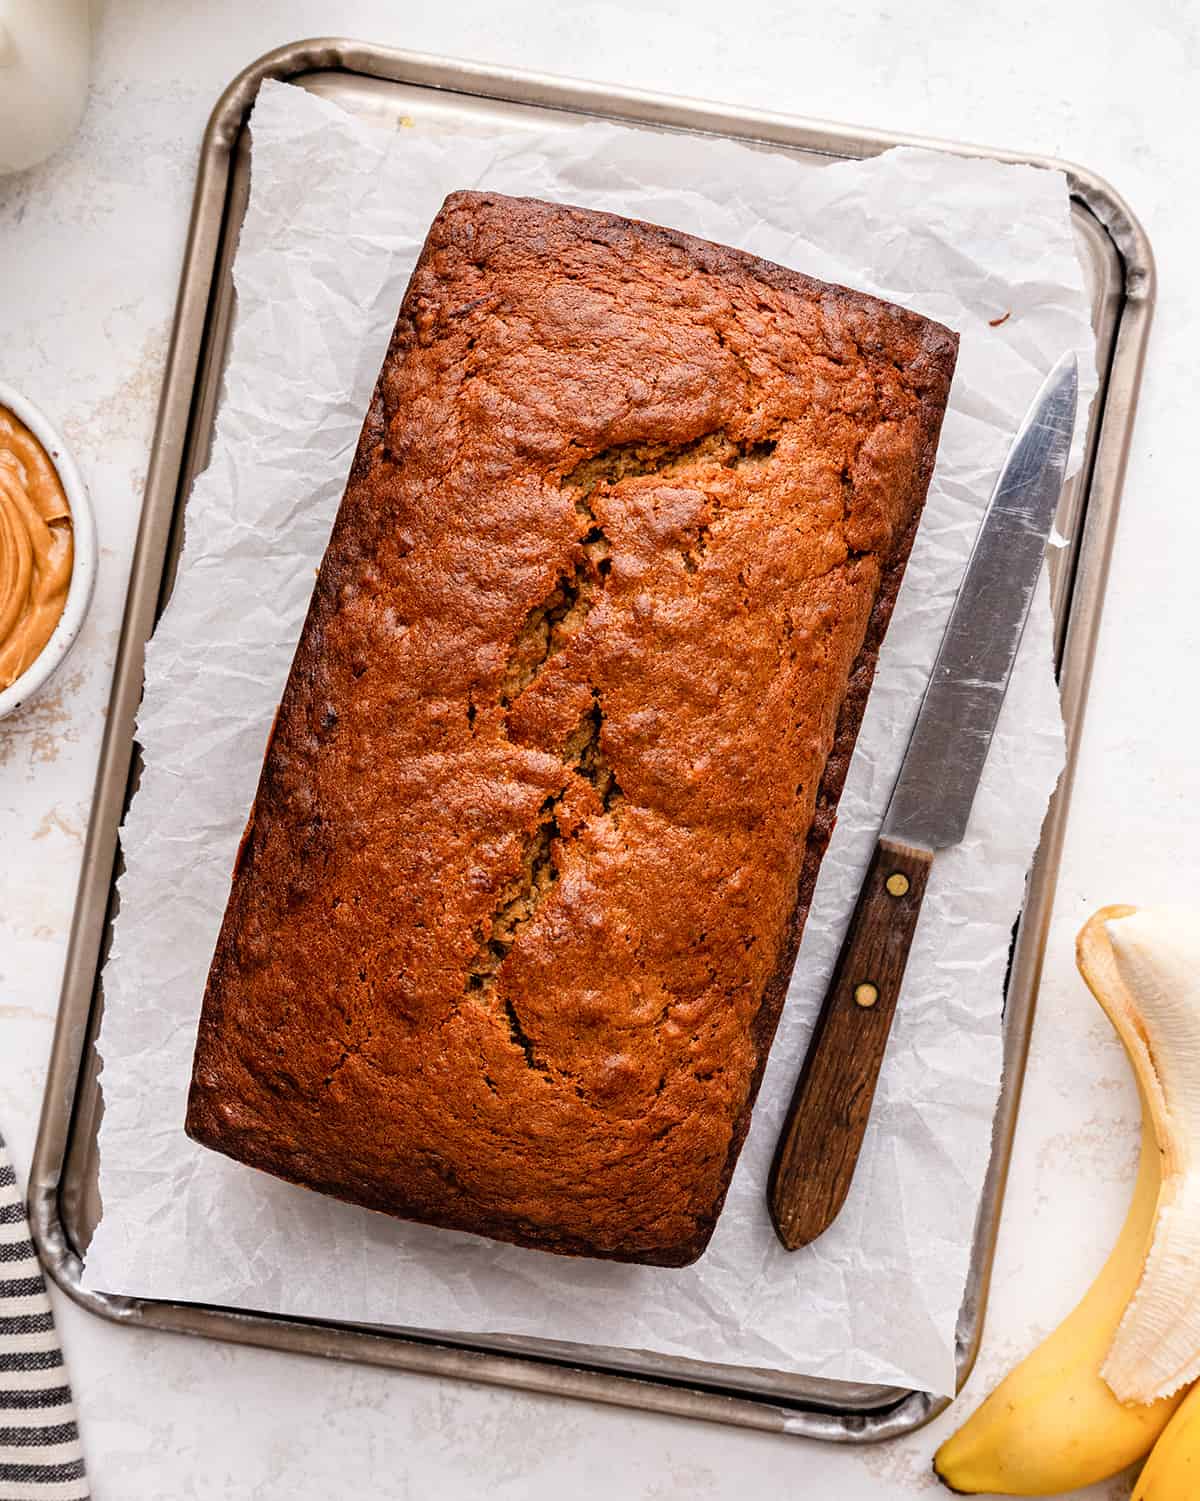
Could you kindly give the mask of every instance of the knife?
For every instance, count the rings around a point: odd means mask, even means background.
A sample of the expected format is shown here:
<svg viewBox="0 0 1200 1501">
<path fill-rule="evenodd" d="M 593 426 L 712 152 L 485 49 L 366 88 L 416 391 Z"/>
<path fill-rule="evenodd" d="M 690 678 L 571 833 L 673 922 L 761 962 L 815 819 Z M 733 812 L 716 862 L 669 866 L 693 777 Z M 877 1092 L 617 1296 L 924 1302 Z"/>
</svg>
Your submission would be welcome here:
<svg viewBox="0 0 1200 1501">
<path fill-rule="evenodd" d="M 938 851 L 961 842 L 1021 639 L 1061 493 L 1074 428 L 1078 381 L 1076 358 L 1070 353 L 1059 360 L 1040 389 L 1015 437 L 996 483 L 951 614 L 778 1143 L 768 1185 L 769 1208 L 778 1236 L 789 1251 L 810 1243 L 833 1222 L 845 1201 L 862 1143 L 892 1020 L 933 859 Z"/>
</svg>

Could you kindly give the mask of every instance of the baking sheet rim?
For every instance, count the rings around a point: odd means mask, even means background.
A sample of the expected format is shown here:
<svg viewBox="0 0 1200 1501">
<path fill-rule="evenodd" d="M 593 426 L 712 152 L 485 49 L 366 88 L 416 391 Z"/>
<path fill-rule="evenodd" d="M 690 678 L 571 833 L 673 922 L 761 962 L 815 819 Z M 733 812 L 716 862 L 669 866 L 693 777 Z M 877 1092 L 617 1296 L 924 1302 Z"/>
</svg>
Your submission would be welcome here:
<svg viewBox="0 0 1200 1501">
<path fill-rule="evenodd" d="M 220 97 L 205 134 L 160 407 L 64 977 L 60 1010 L 30 1182 L 31 1223 L 44 1265 L 59 1286 L 79 1304 L 118 1322 L 442 1375 L 841 1442 L 873 1441 L 921 1426 L 949 1403 L 925 1392 L 810 1380 L 807 1396 L 788 1400 L 547 1358 L 319 1321 L 93 1293 L 81 1287 L 82 1262 L 67 1232 L 59 1196 L 68 1188 L 64 1171 L 80 1102 L 77 1087 L 98 1011 L 96 990 L 117 852 L 117 830 L 127 799 L 134 755 L 133 718 L 140 698 L 143 650 L 160 605 L 171 538 L 182 503 L 182 475 L 195 433 L 195 396 L 202 355 L 214 336 L 210 321 L 237 144 L 261 82 L 338 71 L 513 103 L 597 114 L 636 123 L 711 133 L 840 157 L 865 157 L 902 143 L 1064 169 L 1073 194 L 1114 242 L 1124 276 L 1110 359 L 1097 409 L 1084 494 L 1084 524 L 1071 584 L 1060 670 L 1069 761 L 1049 813 L 1018 934 L 1006 1008 L 1004 1080 L 958 1331 L 958 1385 L 966 1380 L 977 1352 L 1025 1060 L 1115 519 L 1154 298 L 1154 265 L 1146 235 L 1119 196 L 1093 173 L 1054 160 L 749 111 L 481 66 L 338 39 L 318 39 L 278 47 L 244 70 Z"/>
</svg>

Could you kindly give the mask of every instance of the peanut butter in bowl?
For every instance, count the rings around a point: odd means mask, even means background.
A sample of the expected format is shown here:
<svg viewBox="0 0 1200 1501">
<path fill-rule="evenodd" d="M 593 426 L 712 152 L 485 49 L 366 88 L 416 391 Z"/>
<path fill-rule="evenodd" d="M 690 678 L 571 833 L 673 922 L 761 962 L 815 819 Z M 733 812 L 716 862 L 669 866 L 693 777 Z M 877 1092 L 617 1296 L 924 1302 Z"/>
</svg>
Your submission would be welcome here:
<svg viewBox="0 0 1200 1501">
<path fill-rule="evenodd" d="M 74 531 L 70 505 L 55 466 L 36 436 L 8 409 L 0 405 L 0 691 L 6 689 L 32 665 L 54 633 L 66 605 L 74 561 Z"/>
</svg>

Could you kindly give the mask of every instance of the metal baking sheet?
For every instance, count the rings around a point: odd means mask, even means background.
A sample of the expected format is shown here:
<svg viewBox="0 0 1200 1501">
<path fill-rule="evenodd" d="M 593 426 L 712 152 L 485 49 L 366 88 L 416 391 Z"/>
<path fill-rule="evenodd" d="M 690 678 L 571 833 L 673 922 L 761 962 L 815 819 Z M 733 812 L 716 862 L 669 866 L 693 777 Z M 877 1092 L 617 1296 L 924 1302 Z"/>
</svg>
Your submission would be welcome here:
<svg viewBox="0 0 1200 1501">
<path fill-rule="evenodd" d="M 1105 579 L 1154 297 L 1154 262 L 1144 232 L 1115 192 L 1088 172 L 1059 162 L 504 71 L 341 40 L 297 42 L 268 54 L 236 77 L 216 106 L 202 145 L 191 224 L 64 978 L 59 1017 L 30 1185 L 32 1230 L 47 1269 L 67 1294 L 96 1313 L 120 1322 L 519 1388 L 841 1442 L 875 1441 L 920 1426 L 945 1407 L 946 1399 L 900 1388 L 847 1383 L 632 1353 L 620 1359 L 573 1344 L 350 1326 L 173 1302 L 101 1295 L 81 1288 L 82 1262 L 99 1215 L 96 1141 L 101 1103 L 94 1040 L 104 998 L 99 981 L 115 906 L 119 826 L 140 771 L 133 723 L 142 688 L 143 648 L 170 593 L 191 482 L 207 461 L 232 315 L 231 263 L 249 188 L 248 114 L 263 79 L 286 79 L 391 127 L 419 100 L 422 114 L 448 123 L 554 125 L 581 114 L 663 129 L 720 135 L 790 154 L 817 170 L 832 159 L 868 157 L 899 144 L 930 146 L 976 156 L 1062 167 L 1070 174 L 1074 226 L 1091 301 L 1101 379 L 1084 469 L 1064 494 L 1057 527 L 1071 542 L 1051 559 L 1058 662 L 1068 740 L 1068 763 L 1048 817 L 1015 943 L 1005 1011 L 1004 1078 L 957 1335 L 958 1385 L 969 1375 L 980 1341 L 990 1273 Z"/>
</svg>

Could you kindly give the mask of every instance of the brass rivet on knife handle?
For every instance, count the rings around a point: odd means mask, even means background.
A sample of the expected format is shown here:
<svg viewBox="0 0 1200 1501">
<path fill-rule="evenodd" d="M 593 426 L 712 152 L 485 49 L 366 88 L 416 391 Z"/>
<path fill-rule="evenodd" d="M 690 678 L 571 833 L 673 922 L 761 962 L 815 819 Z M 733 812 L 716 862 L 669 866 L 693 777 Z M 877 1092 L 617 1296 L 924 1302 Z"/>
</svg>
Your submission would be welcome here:
<svg viewBox="0 0 1200 1501">
<path fill-rule="evenodd" d="M 768 1204 L 780 1240 L 789 1251 L 809 1243 L 826 1229 L 841 1209 L 850 1185 L 868 1120 L 885 1047 L 933 857 L 931 852 L 884 838 L 878 842 L 827 992 L 780 1139 L 769 1181 Z"/>
</svg>

